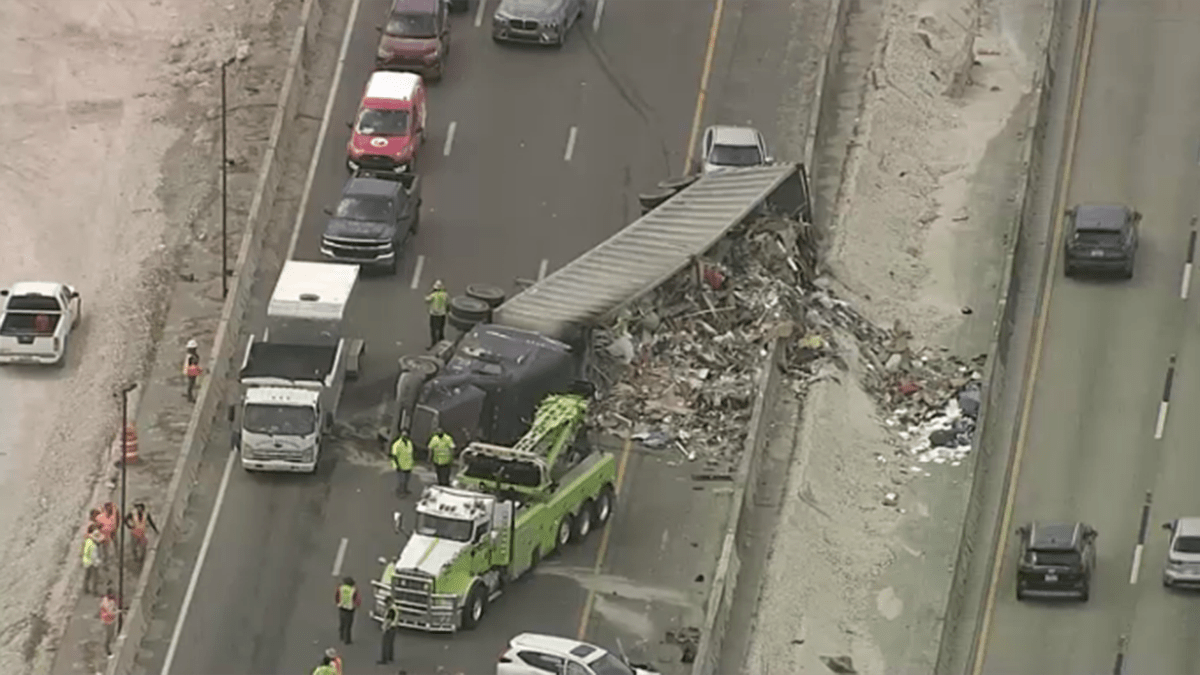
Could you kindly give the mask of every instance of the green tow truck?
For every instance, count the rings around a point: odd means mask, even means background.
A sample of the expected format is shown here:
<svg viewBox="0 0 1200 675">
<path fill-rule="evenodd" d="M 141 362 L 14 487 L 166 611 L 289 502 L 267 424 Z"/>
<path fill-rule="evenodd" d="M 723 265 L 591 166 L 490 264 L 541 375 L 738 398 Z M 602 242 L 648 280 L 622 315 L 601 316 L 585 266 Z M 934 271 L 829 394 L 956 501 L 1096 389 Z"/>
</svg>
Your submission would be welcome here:
<svg viewBox="0 0 1200 675">
<path fill-rule="evenodd" d="M 587 398 L 571 394 L 556 394 L 546 397 L 536 411 L 530 430 L 510 448 L 474 441 L 459 455 L 460 469 L 452 487 L 428 486 L 417 504 L 415 529 L 394 561 L 380 560 L 385 566 L 381 579 L 373 582 L 375 601 L 372 617 L 381 622 L 389 609 L 394 609 L 400 626 L 431 632 L 447 632 L 475 628 L 492 602 L 512 581 L 536 567 L 539 561 L 570 543 L 580 541 L 609 520 L 615 504 L 616 460 L 611 453 L 592 450 L 581 432 L 588 406 Z"/>
</svg>

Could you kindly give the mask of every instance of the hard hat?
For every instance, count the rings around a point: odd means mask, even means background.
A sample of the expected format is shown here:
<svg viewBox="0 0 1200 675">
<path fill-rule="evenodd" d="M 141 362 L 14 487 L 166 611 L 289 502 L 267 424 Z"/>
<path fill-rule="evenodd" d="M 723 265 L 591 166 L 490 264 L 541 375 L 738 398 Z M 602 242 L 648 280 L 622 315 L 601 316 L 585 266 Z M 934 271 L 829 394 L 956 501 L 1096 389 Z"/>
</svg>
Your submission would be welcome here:
<svg viewBox="0 0 1200 675">
<path fill-rule="evenodd" d="M 331 647 L 325 650 L 325 656 L 332 659 L 337 657 L 337 652 L 335 648 Z"/>
<path fill-rule="evenodd" d="M 195 339 L 191 339 L 187 342 L 186 349 L 198 349 L 198 343 Z"/>
<path fill-rule="evenodd" d="M 436 290 L 440 290 L 444 289 L 443 281 L 439 280 L 435 280 L 433 284 L 433 288 Z"/>
</svg>

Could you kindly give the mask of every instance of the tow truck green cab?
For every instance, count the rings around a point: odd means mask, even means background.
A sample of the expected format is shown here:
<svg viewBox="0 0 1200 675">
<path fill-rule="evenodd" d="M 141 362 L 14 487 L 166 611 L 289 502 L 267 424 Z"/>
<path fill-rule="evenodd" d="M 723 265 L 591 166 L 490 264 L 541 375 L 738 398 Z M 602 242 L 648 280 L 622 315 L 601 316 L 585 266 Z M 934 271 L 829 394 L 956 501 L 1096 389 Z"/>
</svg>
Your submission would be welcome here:
<svg viewBox="0 0 1200 675">
<path fill-rule="evenodd" d="M 511 448 L 476 442 L 469 445 L 459 457 L 461 469 L 452 487 L 427 487 L 416 506 L 415 529 L 394 561 L 386 563 L 381 580 L 373 581 L 375 604 L 372 616 L 380 622 L 391 608 L 400 626 L 432 632 L 452 632 L 477 626 L 491 601 L 504 591 L 509 583 L 537 566 L 538 562 L 571 542 L 580 541 L 610 518 L 615 502 L 616 462 L 612 454 L 591 449 L 581 431 L 588 405 L 584 397 L 565 394 L 548 396 L 537 409 L 530 430 Z"/>
</svg>

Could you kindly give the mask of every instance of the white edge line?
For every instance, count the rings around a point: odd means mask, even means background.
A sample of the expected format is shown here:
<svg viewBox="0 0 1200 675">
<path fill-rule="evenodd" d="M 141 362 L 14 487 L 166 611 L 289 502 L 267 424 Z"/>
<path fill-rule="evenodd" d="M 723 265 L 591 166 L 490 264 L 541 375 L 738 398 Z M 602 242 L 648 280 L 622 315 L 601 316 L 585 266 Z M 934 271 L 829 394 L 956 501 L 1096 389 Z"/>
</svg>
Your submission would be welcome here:
<svg viewBox="0 0 1200 675">
<path fill-rule="evenodd" d="M 315 175 L 321 158 L 321 152 L 328 130 L 333 107 L 340 84 L 361 0 L 353 0 L 328 95 L 322 121 L 315 144 L 294 225 L 291 239 L 285 260 L 292 260 L 304 219 Z"/>
<path fill-rule="evenodd" d="M 606 0 L 598 0 L 593 20 L 593 32 L 599 32 L 600 27 Z"/>
<path fill-rule="evenodd" d="M 486 9 L 486 0 L 478 0 L 478 5 L 474 21 L 474 26 L 477 28 L 481 27 Z"/>
<path fill-rule="evenodd" d="M 578 128 L 575 126 L 571 126 L 569 132 L 564 158 L 565 161 L 571 161 L 575 147 L 577 138 Z"/>
<path fill-rule="evenodd" d="M 549 263 L 548 259 L 543 259 L 539 266 L 538 277 L 537 277 L 539 281 L 543 280 L 547 273 Z"/>
<path fill-rule="evenodd" d="M 449 156 L 451 153 L 457 126 L 457 121 L 451 121 L 448 126 L 446 139 L 444 145 L 443 152 L 444 156 Z"/>
<path fill-rule="evenodd" d="M 410 288 L 416 291 L 419 287 L 421 274 L 423 270 L 425 259 L 425 255 L 419 255 L 416 262 Z"/>
<path fill-rule="evenodd" d="M 1159 405 L 1154 435 L 1154 440 L 1161 440 L 1165 429 L 1165 424 L 1169 406 L 1169 402 L 1165 401 L 1161 401 Z"/>
<path fill-rule="evenodd" d="M 1193 270 L 1193 263 L 1185 263 L 1182 279 L 1181 281 L 1180 294 L 1181 299 L 1185 300 L 1187 299 Z"/>
<path fill-rule="evenodd" d="M 1133 561 L 1129 581 L 1131 585 L 1137 583 L 1138 578 L 1143 555 L 1144 545 L 1142 544 L 1137 544 L 1134 551 Z"/>
<path fill-rule="evenodd" d="M 341 538 L 340 543 L 335 558 L 332 570 L 332 576 L 336 577 L 340 575 L 342 568 L 348 543 L 348 538 Z"/>
<path fill-rule="evenodd" d="M 161 675 L 169 675 L 171 666 L 182 634 L 182 630 L 187 617 L 191 602 L 195 593 L 200 575 L 215 531 L 215 526 L 223 503 L 237 452 L 232 450 L 228 456 L 213 508 L 191 576 L 181 606 L 171 638 L 161 671 Z"/>
</svg>

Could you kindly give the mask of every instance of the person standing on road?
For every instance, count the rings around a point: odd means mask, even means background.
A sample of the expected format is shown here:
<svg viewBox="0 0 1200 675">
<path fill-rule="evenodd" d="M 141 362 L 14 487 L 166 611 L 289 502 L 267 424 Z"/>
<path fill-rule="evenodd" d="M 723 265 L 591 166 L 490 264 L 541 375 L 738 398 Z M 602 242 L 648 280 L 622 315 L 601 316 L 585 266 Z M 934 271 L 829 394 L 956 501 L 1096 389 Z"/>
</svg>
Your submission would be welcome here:
<svg viewBox="0 0 1200 675">
<path fill-rule="evenodd" d="M 398 611 L 393 607 L 389 607 L 383 619 L 381 642 L 381 653 L 380 658 L 377 662 L 378 666 L 392 663 L 394 659 L 394 645 L 398 622 Z"/>
<path fill-rule="evenodd" d="M 329 659 L 330 665 L 334 668 L 336 675 L 343 675 L 343 671 L 342 660 L 335 648 L 330 647 L 325 652 L 325 657 Z"/>
<path fill-rule="evenodd" d="M 332 664 L 332 660 L 329 656 L 324 656 L 320 665 L 315 668 L 312 672 L 312 675 L 337 675 L 337 671 Z"/>
<path fill-rule="evenodd" d="M 429 308 L 430 342 L 431 348 L 444 339 L 446 319 L 448 310 L 449 297 L 441 280 L 435 280 L 430 293 L 424 298 Z"/>
<path fill-rule="evenodd" d="M 450 486 L 451 467 L 453 460 L 454 442 L 451 436 L 439 428 L 435 428 L 434 434 L 431 438 L 428 445 L 437 478 L 438 486 Z"/>
<path fill-rule="evenodd" d="M 147 526 L 157 534 L 159 533 L 158 529 L 147 509 L 145 503 L 137 501 L 134 505 L 134 512 L 126 515 L 125 525 L 131 530 L 134 542 L 133 551 L 135 561 L 140 562 L 144 561 L 148 546 L 148 539 L 146 531 Z"/>
<path fill-rule="evenodd" d="M 411 473 L 414 467 L 413 449 L 411 441 L 405 434 L 400 434 L 391 445 L 391 461 L 398 478 L 396 489 L 397 496 L 406 496 L 410 494 L 408 485 Z"/>
<path fill-rule="evenodd" d="M 101 600 L 99 610 L 99 616 L 105 630 L 105 647 L 106 655 L 111 657 L 112 653 L 111 649 L 112 643 L 115 638 L 117 613 L 120 611 L 112 586 L 109 585 L 105 594 Z"/>
<path fill-rule="evenodd" d="M 189 402 L 195 402 L 195 392 L 199 376 L 201 375 L 200 358 L 198 352 L 198 342 L 194 339 L 190 339 L 186 346 L 186 351 L 183 369 L 183 374 L 187 379 L 187 385 L 186 396 Z"/>
<path fill-rule="evenodd" d="M 88 533 L 83 543 L 82 554 L 82 564 L 85 570 L 84 585 L 84 592 L 99 596 L 100 547 L 98 542 L 99 532 L 98 525 L 92 523 L 88 528 Z"/>
<path fill-rule="evenodd" d="M 339 637 L 345 645 L 352 644 L 352 628 L 355 612 L 361 603 L 360 595 L 352 577 L 346 576 L 336 591 L 335 600 L 339 613 Z"/>
</svg>

